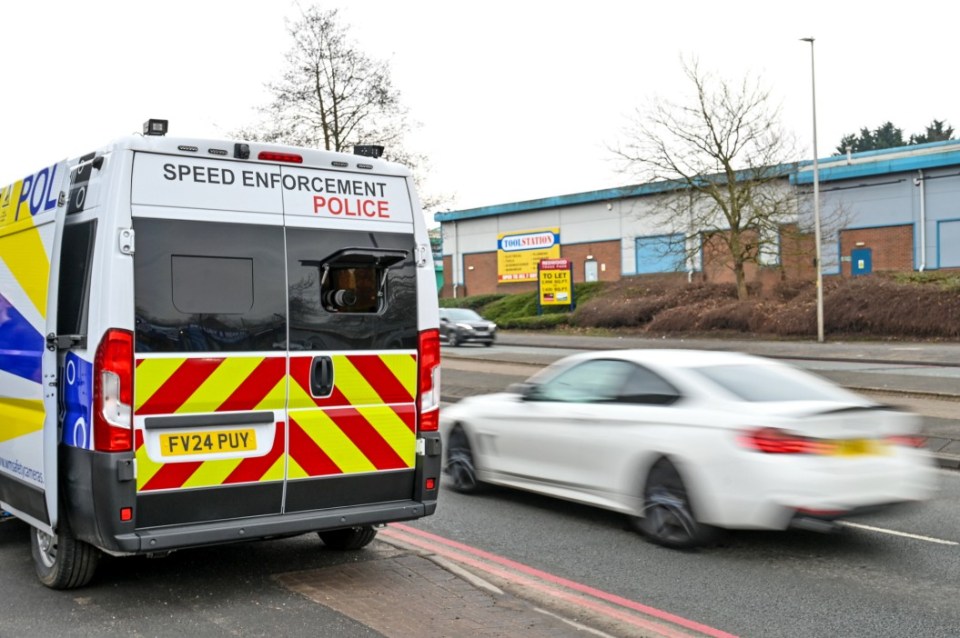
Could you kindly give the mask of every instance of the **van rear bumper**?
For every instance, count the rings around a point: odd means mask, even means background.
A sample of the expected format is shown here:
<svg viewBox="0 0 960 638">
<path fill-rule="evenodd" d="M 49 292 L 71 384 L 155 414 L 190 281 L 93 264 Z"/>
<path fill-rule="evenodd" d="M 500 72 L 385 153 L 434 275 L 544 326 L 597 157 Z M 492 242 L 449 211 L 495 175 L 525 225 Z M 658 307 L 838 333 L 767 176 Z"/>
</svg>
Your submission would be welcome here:
<svg viewBox="0 0 960 638">
<path fill-rule="evenodd" d="M 412 520 L 433 514 L 436 508 L 436 501 L 418 502 L 413 500 L 381 504 L 339 508 L 332 510 L 290 513 L 226 521 L 220 521 L 151 529 L 140 529 L 133 533 L 116 535 L 114 539 L 119 550 L 118 554 L 141 554 L 207 545 L 254 540 L 348 527 Z"/>
</svg>

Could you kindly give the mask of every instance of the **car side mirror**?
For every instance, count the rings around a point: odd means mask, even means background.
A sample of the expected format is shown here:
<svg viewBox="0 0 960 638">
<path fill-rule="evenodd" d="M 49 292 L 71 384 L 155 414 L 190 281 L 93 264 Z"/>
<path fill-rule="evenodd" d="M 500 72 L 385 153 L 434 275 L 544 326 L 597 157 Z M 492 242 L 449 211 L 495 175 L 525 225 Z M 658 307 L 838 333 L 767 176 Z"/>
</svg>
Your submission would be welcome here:
<svg viewBox="0 0 960 638">
<path fill-rule="evenodd" d="M 520 395 L 520 398 L 524 400 L 534 400 L 538 398 L 540 389 L 538 384 L 522 382 L 510 384 L 507 389 L 507 392 Z"/>
</svg>

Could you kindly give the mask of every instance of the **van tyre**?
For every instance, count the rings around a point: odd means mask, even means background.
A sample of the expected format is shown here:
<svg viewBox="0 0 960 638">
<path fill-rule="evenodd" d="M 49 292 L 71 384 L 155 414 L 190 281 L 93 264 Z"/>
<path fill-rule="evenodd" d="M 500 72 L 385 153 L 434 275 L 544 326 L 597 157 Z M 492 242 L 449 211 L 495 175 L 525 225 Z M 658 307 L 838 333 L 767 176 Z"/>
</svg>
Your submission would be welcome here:
<svg viewBox="0 0 960 638">
<path fill-rule="evenodd" d="M 83 587 L 92 580 L 101 555 L 100 551 L 94 547 L 77 539 L 73 535 L 66 517 L 61 515 L 60 528 L 56 534 L 50 535 L 36 528 L 31 529 L 31 550 L 37 576 L 42 583 L 52 589 L 63 590 Z"/>
<path fill-rule="evenodd" d="M 694 514 L 686 488 L 676 468 L 669 460 L 664 458 L 659 460 L 652 466 L 645 483 L 643 497 L 643 516 L 634 520 L 634 527 L 652 542 L 665 547 L 676 549 L 687 549 L 704 545 L 714 537 L 715 529 L 698 522 Z"/>
<path fill-rule="evenodd" d="M 371 526 L 359 526 L 355 527 L 317 533 L 327 548 L 341 551 L 358 550 L 366 546 L 372 542 L 377 534 L 377 530 Z"/>
</svg>

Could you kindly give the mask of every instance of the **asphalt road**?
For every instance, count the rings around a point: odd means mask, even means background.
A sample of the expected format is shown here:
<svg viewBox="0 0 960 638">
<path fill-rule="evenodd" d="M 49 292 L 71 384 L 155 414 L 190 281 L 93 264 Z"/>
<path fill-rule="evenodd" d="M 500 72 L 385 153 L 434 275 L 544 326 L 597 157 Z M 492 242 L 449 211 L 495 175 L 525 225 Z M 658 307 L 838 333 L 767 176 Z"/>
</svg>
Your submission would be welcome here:
<svg viewBox="0 0 960 638">
<path fill-rule="evenodd" d="M 960 578 L 960 540 L 955 517 L 960 504 L 960 474 L 943 471 L 943 493 L 936 501 L 913 510 L 856 520 L 861 527 L 846 527 L 840 534 L 823 535 L 810 532 L 738 532 L 729 534 L 719 546 L 683 553 L 651 545 L 627 528 L 624 518 L 616 514 L 497 487 L 485 494 L 471 497 L 444 490 L 437 514 L 412 525 L 538 569 L 737 635 L 763 637 L 831 636 L 884 638 L 956 636 L 960 621 L 960 607 L 956 603 L 956 584 Z"/>
</svg>

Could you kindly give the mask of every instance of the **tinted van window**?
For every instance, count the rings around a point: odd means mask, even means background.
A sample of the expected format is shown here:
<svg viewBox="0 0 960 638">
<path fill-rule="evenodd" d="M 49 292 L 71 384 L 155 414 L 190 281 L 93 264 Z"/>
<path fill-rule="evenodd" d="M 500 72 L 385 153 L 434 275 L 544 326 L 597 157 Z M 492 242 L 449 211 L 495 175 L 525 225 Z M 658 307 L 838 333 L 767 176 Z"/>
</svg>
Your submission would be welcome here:
<svg viewBox="0 0 960 638">
<path fill-rule="evenodd" d="M 413 235 L 397 233 L 375 233 L 321 229 L 287 228 L 287 236 L 290 312 L 290 350 L 359 350 L 414 349 L 417 345 L 417 298 Z"/>
<path fill-rule="evenodd" d="M 96 228 L 96 220 L 81 223 L 64 225 L 61 255 L 60 280 L 58 294 L 57 332 L 62 335 L 74 334 L 79 335 L 86 334 L 91 265 L 93 259 Z"/>
<path fill-rule="evenodd" d="M 283 350 L 286 346 L 286 312 L 283 231 L 281 227 L 189 221 L 135 218 L 136 245 L 135 262 L 136 347 L 138 352 L 174 352 Z"/>
</svg>

